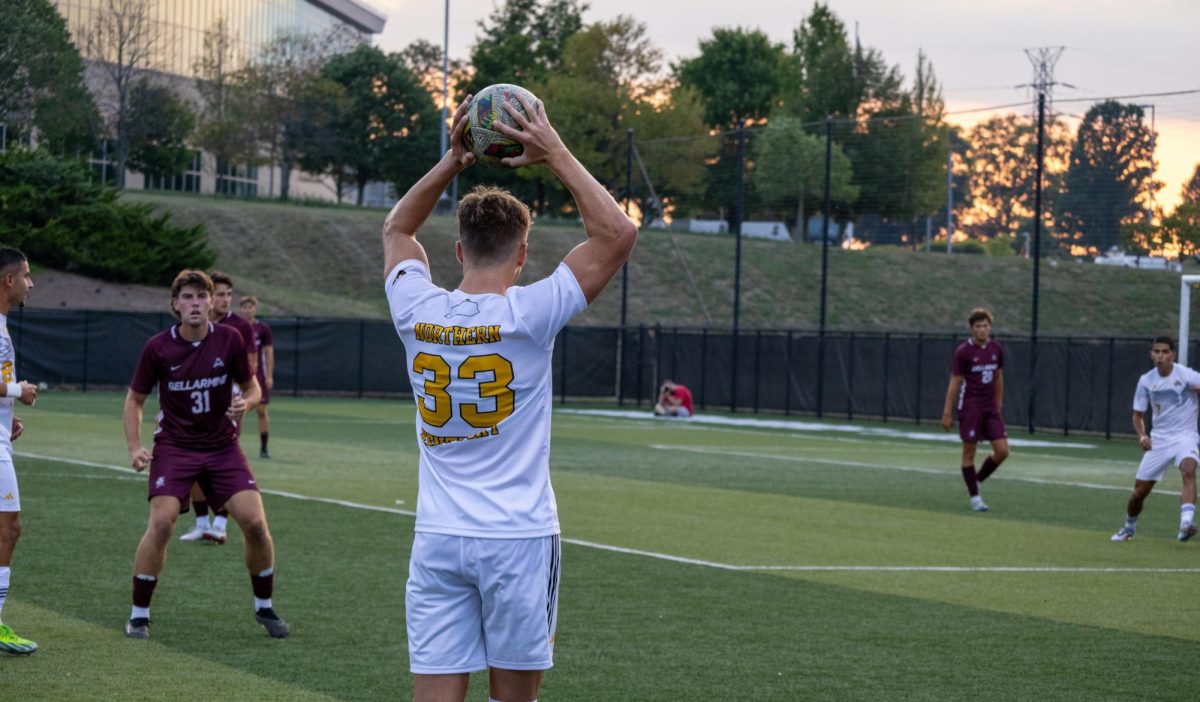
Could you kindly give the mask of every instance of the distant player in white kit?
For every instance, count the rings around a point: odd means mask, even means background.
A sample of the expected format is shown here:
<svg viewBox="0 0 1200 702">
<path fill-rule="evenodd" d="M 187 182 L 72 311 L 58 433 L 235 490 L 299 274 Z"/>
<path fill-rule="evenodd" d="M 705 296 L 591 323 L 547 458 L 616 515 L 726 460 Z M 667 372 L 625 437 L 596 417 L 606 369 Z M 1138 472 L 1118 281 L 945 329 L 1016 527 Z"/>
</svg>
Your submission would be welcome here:
<svg viewBox="0 0 1200 702">
<path fill-rule="evenodd" d="M 1200 388 L 1200 373 L 1187 367 L 1175 364 L 1176 348 L 1174 338 L 1158 337 L 1153 340 L 1150 356 L 1155 368 L 1140 377 L 1135 392 L 1132 421 L 1144 454 L 1135 478 L 1135 484 L 1127 506 L 1127 516 L 1123 527 L 1111 537 L 1113 541 L 1128 541 L 1134 537 L 1143 502 L 1171 464 L 1179 467 L 1182 477 L 1180 528 L 1177 537 L 1179 541 L 1188 541 L 1196 534 L 1195 505 L 1197 494 L 1196 474 L 1200 453 L 1200 434 L 1196 428 L 1200 403 L 1197 393 Z M 1147 435 L 1145 425 L 1145 412 L 1152 407 L 1152 431 Z"/>
<path fill-rule="evenodd" d="M 33 287 L 28 261 L 23 253 L 14 248 L 0 248 L 0 384 L 3 394 L 0 398 L 0 611 L 4 605 L 10 584 L 12 556 L 21 531 L 20 510 L 20 497 L 12 457 L 13 449 L 12 444 L 23 432 L 23 424 L 14 414 L 16 401 L 31 406 L 36 400 L 38 388 L 31 383 L 17 380 L 15 348 L 7 328 L 7 319 L 12 308 L 23 306 L 29 292 Z M 0 624 L 0 652 L 19 655 L 30 654 L 37 650 L 37 644 L 16 634 L 6 625 Z"/>
<path fill-rule="evenodd" d="M 551 276 L 523 287 L 515 284 L 526 258 L 531 219 L 527 207 L 502 189 L 481 187 L 464 197 L 457 209 L 460 233 L 455 252 L 464 269 L 458 289 L 449 292 L 431 283 L 428 258 L 415 236 L 456 174 L 475 161 L 461 144 L 469 96 L 454 117 L 452 148 L 395 206 L 384 225 L 385 288 L 395 326 L 404 344 L 418 413 L 416 427 L 420 451 L 417 513 L 406 600 L 410 667 L 414 677 L 414 700 L 465 700 L 470 672 L 489 669 L 490 699 L 505 702 L 535 701 L 544 670 L 551 668 L 557 609 L 560 528 L 549 473 L 553 342 L 559 330 L 597 296 L 631 254 L 638 232 L 611 197 L 566 148 L 547 119 L 541 102 L 524 105 L 528 119 L 505 105 L 524 131 L 498 127 L 524 145 L 524 153 L 504 161 L 509 166 L 545 164 L 571 192 L 582 218 L 588 240 L 572 249 Z"/>
</svg>

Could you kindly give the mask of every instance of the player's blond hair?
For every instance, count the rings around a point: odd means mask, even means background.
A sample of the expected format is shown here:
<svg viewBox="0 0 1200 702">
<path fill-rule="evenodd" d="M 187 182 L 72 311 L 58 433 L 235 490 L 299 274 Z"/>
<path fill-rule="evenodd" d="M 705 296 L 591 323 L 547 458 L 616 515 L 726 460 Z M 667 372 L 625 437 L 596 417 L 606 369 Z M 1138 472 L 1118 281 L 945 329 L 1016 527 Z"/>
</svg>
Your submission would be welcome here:
<svg viewBox="0 0 1200 702">
<path fill-rule="evenodd" d="M 986 308 L 981 307 L 971 310 L 968 319 L 968 326 L 972 328 L 975 323 L 982 320 L 986 320 L 990 325 L 994 323 L 993 316 L 991 312 Z"/>
<path fill-rule="evenodd" d="M 252 295 L 240 297 L 239 303 L 239 307 L 245 306 L 247 304 L 252 304 L 257 307 L 259 305 L 259 301 L 257 297 Z"/>
<path fill-rule="evenodd" d="M 531 227 L 531 215 L 526 205 L 507 191 L 493 186 L 480 185 L 475 188 L 460 201 L 457 210 L 460 239 L 464 256 L 474 263 L 485 265 L 506 261 L 514 255 L 520 244 L 524 242 Z"/>
<path fill-rule="evenodd" d="M 214 290 L 213 280 L 203 271 L 195 269 L 183 269 L 175 278 L 171 287 L 171 313 L 177 319 L 182 319 L 174 304 L 183 288 L 189 286 L 203 289 L 211 296 Z"/>
</svg>

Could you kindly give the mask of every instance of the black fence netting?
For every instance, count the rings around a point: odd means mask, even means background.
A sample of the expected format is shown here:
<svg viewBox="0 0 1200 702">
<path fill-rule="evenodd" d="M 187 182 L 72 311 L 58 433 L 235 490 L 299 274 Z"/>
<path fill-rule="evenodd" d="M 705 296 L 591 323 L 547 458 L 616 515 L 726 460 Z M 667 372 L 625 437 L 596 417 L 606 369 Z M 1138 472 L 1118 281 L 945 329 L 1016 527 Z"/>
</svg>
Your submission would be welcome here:
<svg viewBox="0 0 1200 702">
<path fill-rule="evenodd" d="M 552 366 L 557 399 L 593 400 L 649 409 L 663 380 L 670 379 L 691 387 L 697 410 L 794 414 L 909 422 L 936 421 L 941 417 L 953 351 L 964 337 L 947 334 L 832 332 L 821 335 L 809 330 L 747 330 L 735 335 L 727 330 L 638 327 L 625 328 L 567 327 L 557 338 Z M 1007 338 L 999 339 L 1005 348 L 1004 415 L 1010 427 L 1064 432 L 1130 433 L 1130 403 L 1137 378 L 1149 368 L 1148 340 L 1124 338 Z M 9 329 L 18 350 L 18 368 L 23 379 L 84 389 L 127 386 L 145 341 L 174 322 L 166 313 L 18 310 L 9 317 Z M 275 394 L 410 395 L 404 350 L 390 322 L 377 320 L 284 318 L 265 320 L 272 326 L 275 348 Z"/>
</svg>

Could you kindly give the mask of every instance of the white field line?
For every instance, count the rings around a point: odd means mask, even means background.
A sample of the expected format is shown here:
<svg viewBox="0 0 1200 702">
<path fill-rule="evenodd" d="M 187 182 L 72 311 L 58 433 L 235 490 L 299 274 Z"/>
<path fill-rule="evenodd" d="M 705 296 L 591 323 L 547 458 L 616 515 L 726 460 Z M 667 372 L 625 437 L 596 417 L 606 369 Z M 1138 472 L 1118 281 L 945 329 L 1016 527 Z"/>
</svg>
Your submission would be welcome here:
<svg viewBox="0 0 1200 702">
<path fill-rule="evenodd" d="M 588 548 L 728 571 L 751 572 L 789 571 L 794 572 L 936 572 L 959 573 L 988 572 L 1035 573 L 1200 573 L 1200 568 L 1130 568 L 1096 567 L 952 566 L 805 565 L 799 566 L 775 565 L 771 566 L 737 565 L 604 544 L 584 540 L 564 538 L 563 542 Z M 415 517 L 415 512 L 328 498 L 315 497 L 284 491 L 261 489 L 262 493 L 293 499 L 318 502 L 356 509 Z M 66 464 L 110 470 L 125 473 L 137 473 L 132 468 L 90 461 L 25 452 L 14 452 L 17 456 L 58 462 Z"/>
<path fill-rule="evenodd" d="M 795 420 L 725 417 L 721 416 L 701 415 L 684 420 L 665 418 L 657 418 L 645 411 L 572 409 L 558 409 L 556 413 L 635 420 L 667 422 L 682 426 L 691 425 L 709 425 L 735 427 L 780 429 L 798 431 L 828 433 L 832 432 L 865 436 L 900 438 L 937 442 L 960 443 L 960 438 L 954 433 L 941 433 L 906 431 L 887 428 L 865 427 L 856 425 L 810 422 Z M 1098 448 L 1096 444 L 1036 440 L 1009 437 L 1010 446 L 1026 447 L 1092 449 Z"/>
<path fill-rule="evenodd" d="M 801 463 L 810 463 L 890 470 L 947 476 L 958 475 L 949 471 L 911 466 L 849 461 L 802 456 L 788 456 L 741 451 L 735 451 L 705 447 L 673 445 L 651 444 L 650 448 L 658 450 L 678 451 L 743 458 L 765 459 Z M 993 479 L 1089 489 L 1128 492 L 1131 487 L 1125 487 L 1083 482 L 1065 481 L 997 474 Z M 1152 494 L 1174 495 L 1178 497 L 1178 492 L 1156 490 Z"/>
</svg>

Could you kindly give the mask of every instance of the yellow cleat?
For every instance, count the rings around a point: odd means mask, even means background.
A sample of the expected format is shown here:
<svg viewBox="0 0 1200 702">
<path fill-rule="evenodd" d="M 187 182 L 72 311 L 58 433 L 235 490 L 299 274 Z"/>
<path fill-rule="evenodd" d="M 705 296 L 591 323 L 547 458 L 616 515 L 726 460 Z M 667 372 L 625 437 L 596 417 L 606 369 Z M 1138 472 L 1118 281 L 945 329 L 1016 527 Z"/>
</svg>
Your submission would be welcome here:
<svg viewBox="0 0 1200 702">
<path fill-rule="evenodd" d="M 20 637 L 15 634 L 10 627 L 4 625 L 0 625 L 0 652 L 17 655 L 27 655 L 36 651 L 38 647 L 35 642 Z"/>
</svg>

